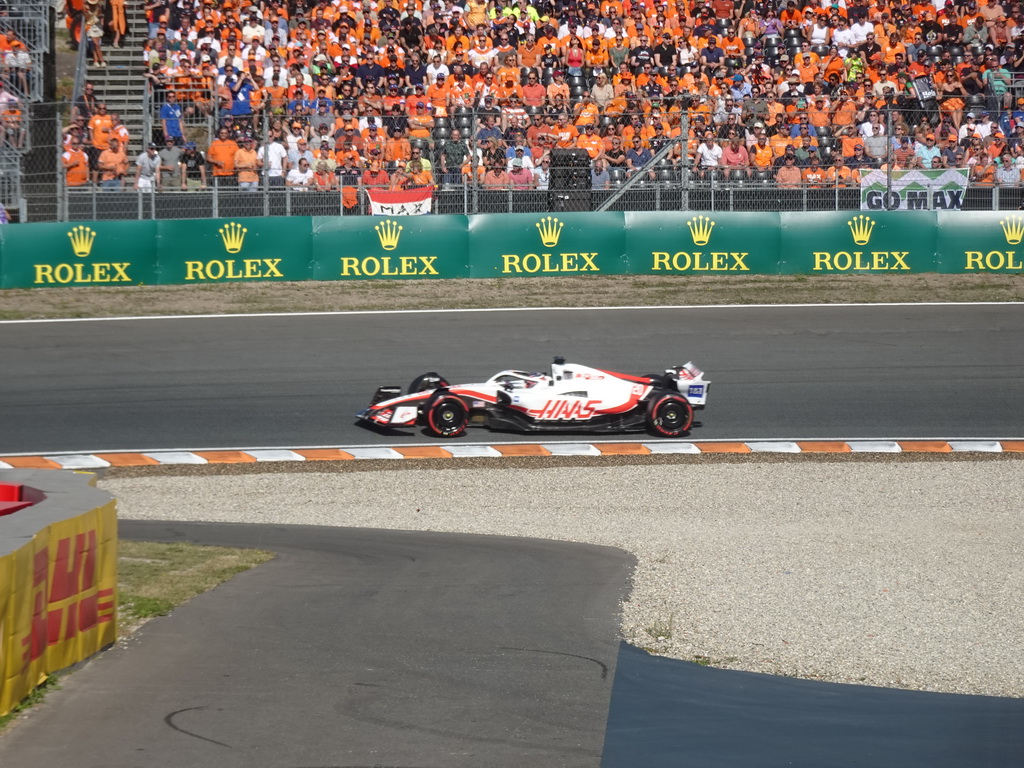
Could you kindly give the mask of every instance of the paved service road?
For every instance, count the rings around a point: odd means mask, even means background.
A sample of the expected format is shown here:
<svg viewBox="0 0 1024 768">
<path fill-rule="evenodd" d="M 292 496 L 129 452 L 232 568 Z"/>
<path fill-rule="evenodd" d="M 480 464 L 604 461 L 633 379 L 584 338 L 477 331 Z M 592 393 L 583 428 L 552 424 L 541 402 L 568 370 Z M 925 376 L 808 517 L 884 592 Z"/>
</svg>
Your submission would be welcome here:
<svg viewBox="0 0 1024 768">
<path fill-rule="evenodd" d="M 380 384 L 405 384 L 422 371 L 437 370 L 453 381 L 477 380 L 505 367 L 545 370 L 555 354 L 598 367 L 643 374 L 691 359 L 707 371 L 713 383 L 709 406 L 693 439 L 781 439 L 957 437 L 1021 438 L 1024 431 L 1024 308 L 1017 304 L 512 311 L 161 319 L 0 324 L 0 357 L 5 363 L 0 389 L 0 453 L 53 453 L 184 448 L 283 447 L 429 442 L 419 431 L 385 437 L 354 425 L 352 418 Z M 464 441 L 534 441 L 538 438 L 472 430 Z"/>
<path fill-rule="evenodd" d="M 632 558 L 617 549 L 527 539 L 336 528 L 121 521 L 122 537 L 151 540 L 182 540 L 272 548 L 278 559 L 244 574 L 143 628 L 141 639 L 96 659 L 70 678 L 37 714 L 0 738 L 0 764 L 28 768 L 127 768 L 327 767 L 455 768 L 461 766 L 599 766 L 618 643 L 618 602 L 623 596 Z"/>
</svg>

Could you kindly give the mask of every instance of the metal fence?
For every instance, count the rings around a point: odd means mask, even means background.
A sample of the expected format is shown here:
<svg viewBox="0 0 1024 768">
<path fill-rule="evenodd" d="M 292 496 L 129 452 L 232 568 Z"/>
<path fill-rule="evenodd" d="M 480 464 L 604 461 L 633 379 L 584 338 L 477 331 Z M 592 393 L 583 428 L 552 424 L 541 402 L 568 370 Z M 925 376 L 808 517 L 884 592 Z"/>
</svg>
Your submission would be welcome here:
<svg viewBox="0 0 1024 768">
<path fill-rule="evenodd" d="M 474 114 L 462 114 L 437 122 L 431 136 L 410 142 L 433 167 L 434 212 L 452 214 L 597 210 L 612 200 L 607 209 L 633 211 L 819 211 L 860 209 L 860 190 L 856 175 L 829 182 L 778 184 L 773 170 L 705 169 L 694 167 L 691 154 L 694 141 L 670 140 L 669 151 L 633 175 L 624 170 L 611 171 L 606 188 L 591 189 L 589 168 L 578 169 L 576 188 L 539 188 L 495 187 L 484 184 L 478 169 L 486 150 L 472 132 L 479 125 Z M 64 132 L 72 118 L 68 104 L 34 104 L 29 108 L 27 138 L 34 151 L 0 155 L 0 200 L 20 221 L 185 218 L 309 215 L 364 215 L 368 214 L 367 185 L 360 179 L 338 177 L 330 190 L 321 191 L 279 187 L 264 173 L 255 189 L 241 191 L 232 179 L 215 179 L 209 171 L 207 188 L 181 190 L 178 168 L 161 190 L 134 190 L 134 163 L 143 144 L 159 133 L 159 106 L 151 103 L 152 127 L 143 137 L 132 137 L 128 155 L 129 173 L 115 189 L 103 188 L 92 179 L 80 186 L 67 186 L 61 162 Z M 1019 182 L 1006 186 L 971 185 L 964 198 L 964 210 L 1007 210 L 1020 208 L 1023 199 Z M 440 174 L 440 154 L 458 120 L 471 131 L 469 168 Z M 238 121 L 216 119 L 216 104 L 210 113 L 197 109 L 183 122 L 186 136 L 204 150 L 219 124 L 240 131 Z M 253 123 L 247 117 L 242 126 L 265 148 L 273 127 L 269 116 Z M 825 130 L 817 142 L 823 160 L 841 151 L 841 141 Z"/>
<path fill-rule="evenodd" d="M 350 201 L 341 190 L 320 191 L 277 188 L 242 191 L 214 186 L 204 190 L 112 191 L 94 187 L 65 190 L 64 218 L 68 221 L 134 219 L 191 219 L 254 216 L 350 216 L 370 214 L 366 187 L 355 186 L 357 205 L 347 206 Z M 860 210 L 860 189 L 845 187 L 778 188 L 772 182 L 714 183 L 642 183 L 622 194 L 608 209 L 619 211 L 724 211 L 747 212 L 782 211 L 794 212 Z M 443 214 L 564 212 L 598 210 L 613 194 L 615 190 L 538 190 L 484 189 L 467 185 L 446 185 L 433 192 L 433 213 Z M 1021 187 L 972 187 L 966 194 L 962 210 L 1018 210 L 1024 201 Z"/>
</svg>

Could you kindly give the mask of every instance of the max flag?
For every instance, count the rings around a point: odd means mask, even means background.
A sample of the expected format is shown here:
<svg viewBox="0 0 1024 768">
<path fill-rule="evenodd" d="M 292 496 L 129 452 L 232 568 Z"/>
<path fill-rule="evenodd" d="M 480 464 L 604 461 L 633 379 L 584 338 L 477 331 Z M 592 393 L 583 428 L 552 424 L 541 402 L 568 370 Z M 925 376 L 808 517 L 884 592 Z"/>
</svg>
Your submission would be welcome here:
<svg viewBox="0 0 1024 768">
<path fill-rule="evenodd" d="M 968 185 L 969 170 L 965 169 L 892 170 L 891 184 L 886 176 L 887 171 L 877 170 L 864 173 L 861 178 L 861 210 L 961 210 Z"/>
<path fill-rule="evenodd" d="M 371 203 L 371 215 L 391 216 L 430 214 L 432 205 L 432 187 L 423 187 L 415 189 L 400 191 L 385 191 L 368 189 L 367 193 Z"/>
</svg>

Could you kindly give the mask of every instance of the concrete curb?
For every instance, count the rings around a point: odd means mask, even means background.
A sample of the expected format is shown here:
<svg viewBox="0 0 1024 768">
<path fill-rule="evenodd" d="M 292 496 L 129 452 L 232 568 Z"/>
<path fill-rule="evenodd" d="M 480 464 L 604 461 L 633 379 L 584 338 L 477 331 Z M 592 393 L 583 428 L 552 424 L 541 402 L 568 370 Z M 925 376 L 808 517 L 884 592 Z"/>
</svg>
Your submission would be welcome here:
<svg viewBox="0 0 1024 768">
<path fill-rule="evenodd" d="M 952 440 L 905 440 L 686 442 L 675 441 L 580 443 L 561 442 L 528 444 L 450 444 L 375 446 L 300 449 L 261 449 L 125 452 L 0 456 L 0 469 L 53 469 L 84 470 L 110 467 L 197 464 L 230 464 L 289 461 L 388 460 L 480 457 L 610 456 L 615 455 L 793 453 L 899 453 L 1024 452 L 1024 440 Z"/>
</svg>

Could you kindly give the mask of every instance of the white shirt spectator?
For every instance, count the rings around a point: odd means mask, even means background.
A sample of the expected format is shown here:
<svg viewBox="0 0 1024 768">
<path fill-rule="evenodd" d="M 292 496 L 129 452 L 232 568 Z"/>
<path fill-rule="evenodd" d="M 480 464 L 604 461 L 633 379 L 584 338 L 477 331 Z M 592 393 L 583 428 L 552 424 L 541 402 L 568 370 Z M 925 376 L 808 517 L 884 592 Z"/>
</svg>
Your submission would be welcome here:
<svg viewBox="0 0 1024 768">
<path fill-rule="evenodd" d="M 305 191 L 309 188 L 312 182 L 314 174 L 313 170 L 308 166 L 304 169 L 297 167 L 290 170 L 287 175 L 286 182 L 287 186 Z"/>
<path fill-rule="evenodd" d="M 832 43 L 838 47 L 840 55 L 844 57 L 847 55 L 849 49 L 855 46 L 855 42 L 856 34 L 848 27 L 844 29 L 837 29 L 833 32 L 832 39 Z"/>
<path fill-rule="evenodd" d="M 850 25 L 850 29 L 854 38 L 854 44 L 859 45 L 865 42 L 869 33 L 874 33 L 875 30 L 873 25 L 865 19 L 864 21 Z"/>
<path fill-rule="evenodd" d="M 699 161 L 700 167 L 705 168 L 717 167 L 721 164 L 721 160 L 723 153 L 722 147 L 715 143 L 711 143 L 710 147 L 706 141 L 702 141 L 696 151 Z"/>
<path fill-rule="evenodd" d="M 275 141 L 267 145 L 261 146 L 257 154 L 258 159 L 263 160 L 263 165 L 267 173 L 268 177 L 282 177 L 284 174 L 284 164 L 287 159 L 287 151 L 283 144 Z"/>
<path fill-rule="evenodd" d="M 450 75 L 450 71 L 447 65 L 442 62 L 436 65 L 433 62 L 426 67 L 426 82 L 429 84 L 434 84 L 438 75 L 442 75 L 446 78 Z"/>
</svg>

